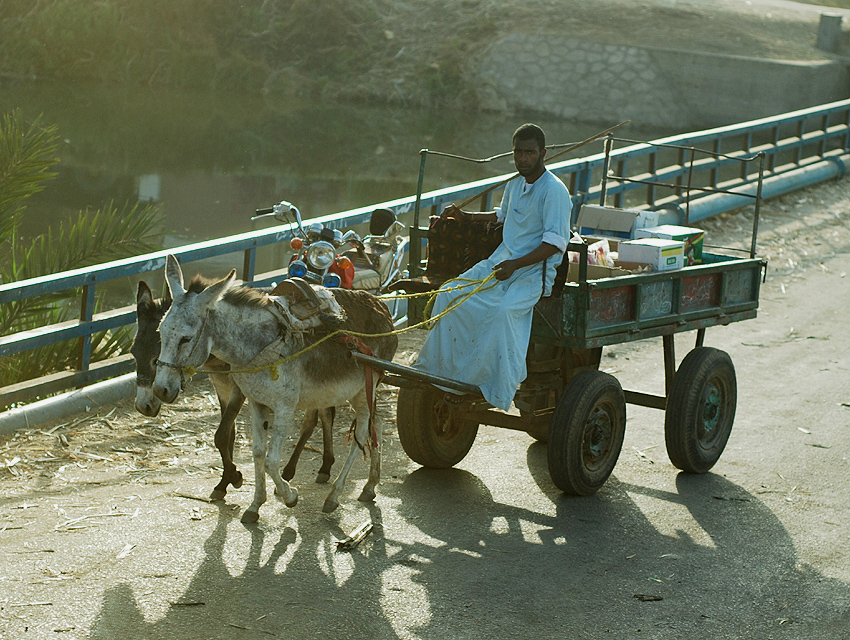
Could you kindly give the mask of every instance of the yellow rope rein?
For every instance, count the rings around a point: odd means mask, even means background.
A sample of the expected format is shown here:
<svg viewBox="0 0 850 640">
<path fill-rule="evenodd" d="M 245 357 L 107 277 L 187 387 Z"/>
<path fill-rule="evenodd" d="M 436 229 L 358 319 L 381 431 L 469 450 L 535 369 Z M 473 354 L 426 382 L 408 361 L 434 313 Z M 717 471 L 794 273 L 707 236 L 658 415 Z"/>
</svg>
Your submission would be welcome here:
<svg viewBox="0 0 850 640">
<path fill-rule="evenodd" d="M 425 315 L 427 316 L 438 294 L 444 292 L 460 291 L 471 287 L 475 287 L 462 293 L 453 299 L 442 312 L 435 316 L 404 328 L 382 333 L 370 334 L 340 329 L 334 331 L 324 336 L 315 342 L 297 352 L 270 364 L 251 368 L 225 371 L 217 371 L 184 366 L 180 369 L 190 377 L 197 373 L 218 374 L 255 373 L 265 370 L 269 370 L 272 380 L 277 380 L 279 376 L 278 367 L 283 364 L 302 355 L 326 341 L 339 335 L 348 335 L 361 338 L 372 337 L 387 337 L 393 335 L 398 335 L 422 327 L 429 328 L 451 311 L 455 309 L 476 293 L 495 287 L 496 283 L 484 286 L 495 278 L 495 272 L 491 272 L 487 277 L 480 279 L 455 278 L 446 282 L 439 290 L 427 292 L 401 295 L 398 298 L 412 298 L 428 296 L 429 300 L 426 304 Z M 463 283 L 445 289 L 445 285 L 454 282 Z"/>
</svg>

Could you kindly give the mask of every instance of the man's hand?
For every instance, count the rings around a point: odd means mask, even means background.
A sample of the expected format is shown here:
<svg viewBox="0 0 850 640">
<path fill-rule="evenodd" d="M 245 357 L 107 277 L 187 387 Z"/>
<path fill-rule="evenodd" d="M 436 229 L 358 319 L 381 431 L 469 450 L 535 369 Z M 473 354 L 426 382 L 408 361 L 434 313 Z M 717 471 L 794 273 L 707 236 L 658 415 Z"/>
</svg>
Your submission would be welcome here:
<svg viewBox="0 0 850 640">
<path fill-rule="evenodd" d="M 459 221 L 463 221 L 465 217 L 465 213 L 460 209 L 453 203 L 452 203 L 445 207 L 440 216 L 441 219 L 448 219 L 452 218 Z"/>
<path fill-rule="evenodd" d="M 506 260 L 497 264 L 492 268 L 496 279 L 501 281 L 508 280 L 518 267 L 515 260 Z"/>
</svg>

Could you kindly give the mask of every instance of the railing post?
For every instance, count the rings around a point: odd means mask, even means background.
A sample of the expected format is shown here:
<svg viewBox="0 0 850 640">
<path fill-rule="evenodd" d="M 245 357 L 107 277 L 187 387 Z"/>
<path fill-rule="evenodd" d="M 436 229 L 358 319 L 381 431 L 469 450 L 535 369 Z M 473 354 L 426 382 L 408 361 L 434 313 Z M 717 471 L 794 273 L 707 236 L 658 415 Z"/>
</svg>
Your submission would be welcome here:
<svg viewBox="0 0 850 640">
<path fill-rule="evenodd" d="M 772 172 L 775 170 L 776 164 L 776 148 L 779 142 L 779 133 L 780 125 L 777 124 L 772 127 L 773 133 L 773 148 L 770 155 L 768 162 L 768 170 Z"/>
<path fill-rule="evenodd" d="M 251 282 L 254 278 L 256 267 L 256 256 L 257 248 L 255 247 L 244 250 L 242 277 L 243 282 Z"/>
<path fill-rule="evenodd" d="M 802 161 L 803 147 L 803 139 L 805 132 L 805 118 L 798 120 L 797 127 L 797 135 L 798 139 L 795 150 L 795 164 L 800 165 Z"/>
<path fill-rule="evenodd" d="M 719 172 L 717 167 L 722 146 L 722 138 L 719 137 L 714 139 L 713 152 L 715 154 L 714 163 L 709 173 L 710 184 L 711 188 L 716 189 L 718 185 L 718 178 Z"/>
<path fill-rule="evenodd" d="M 584 162 L 575 175 L 575 191 L 573 195 L 577 198 L 576 206 L 573 207 L 571 217 L 571 227 L 574 226 L 581 206 L 587 202 L 591 184 L 591 178 L 592 170 L 588 162 Z"/>
<path fill-rule="evenodd" d="M 744 134 L 743 143 L 743 150 L 745 154 L 749 154 L 752 144 L 752 131 L 748 131 Z M 740 178 L 743 180 L 747 180 L 748 176 L 748 172 L 747 163 L 743 162 L 741 166 Z"/>
<path fill-rule="evenodd" d="M 820 139 L 819 148 L 819 155 L 822 159 L 826 153 L 827 141 L 827 134 L 829 126 L 829 118 L 830 114 L 828 112 L 823 115 L 822 122 L 822 135 Z"/>
<path fill-rule="evenodd" d="M 652 177 L 651 181 L 657 181 L 657 156 L 655 152 L 651 152 L 648 157 L 648 166 L 647 168 L 648 172 Z M 647 185 L 646 198 L 646 204 L 651 207 L 654 206 L 656 195 L 656 187 L 653 185 Z"/>
<path fill-rule="evenodd" d="M 617 185 L 617 187 L 613 204 L 614 207 L 621 208 L 625 206 L 625 195 L 626 191 L 622 183 Z M 617 174 L 620 176 L 625 176 L 627 169 L 627 158 L 624 157 L 617 161 Z"/>
<path fill-rule="evenodd" d="M 82 290 L 80 315 L 79 322 L 84 323 L 90 322 L 93 318 L 93 312 L 95 304 L 95 284 L 84 285 Z M 91 333 L 79 338 L 78 343 L 78 355 L 77 370 L 81 372 L 89 371 L 91 360 Z"/>
</svg>

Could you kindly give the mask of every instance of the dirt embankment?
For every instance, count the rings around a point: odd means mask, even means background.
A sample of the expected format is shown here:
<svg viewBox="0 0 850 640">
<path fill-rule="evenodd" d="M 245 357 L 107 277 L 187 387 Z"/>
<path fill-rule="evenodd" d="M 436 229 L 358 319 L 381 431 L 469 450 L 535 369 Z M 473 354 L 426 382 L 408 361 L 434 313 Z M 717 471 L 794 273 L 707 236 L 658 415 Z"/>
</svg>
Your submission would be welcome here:
<svg viewBox="0 0 850 640">
<path fill-rule="evenodd" d="M 481 106 L 476 87 L 476 65 L 486 49 L 510 33 L 555 34 L 598 43 L 655 47 L 741 56 L 797 60 L 826 59 L 826 54 L 815 47 L 820 7 L 783 0 L 719 0 L 708 2 L 697 0 L 437 0 L 367 0 L 358 3 L 336 0 L 296 3 L 250 1 L 229 7 L 192 0 L 144 5 L 123 0 L 95 3 L 70 1 L 45 3 L 10 2 L 0 21 L 0 78 L 46 78 L 77 82 L 223 89 L 269 93 L 296 101 L 326 98 L 417 105 L 446 105 L 473 109 Z M 845 37 L 839 54 L 850 57 L 850 45 Z M 850 9 L 848 0 L 833 0 L 842 5 Z"/>
</svg>

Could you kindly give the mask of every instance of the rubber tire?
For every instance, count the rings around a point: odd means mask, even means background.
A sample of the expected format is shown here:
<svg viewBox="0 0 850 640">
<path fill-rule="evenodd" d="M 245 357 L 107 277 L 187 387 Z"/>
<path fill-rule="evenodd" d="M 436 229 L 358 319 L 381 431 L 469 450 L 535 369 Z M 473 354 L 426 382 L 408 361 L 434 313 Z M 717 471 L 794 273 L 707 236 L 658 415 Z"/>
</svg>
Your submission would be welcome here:
<svg viewBox="0 0 850 640">
<path fill-rule="evenodd" d="M 710 347 L 697 347 L 686 355 L 675 374 L 671 391 L 668 397 L 665 418 L 665 438 L 668 455 L 674 466 L 688 473 L 704 473 L 711 469 L 722 454 L 731 432 L 735 414 L 737 398 L 737 386 L 734 366 L 730 357 L 726 352 Z"/>
<path fill-rule="evenodd" d="M 593 495 L 603 486 L 612 473 L 622 448 L 625 433 L 626 411 L 624 393 L 618 380 L 611 375 L 598 371 L 584 371 L 575 376 L 564 389 L 556 406 L 549 432 L 548 461 L 550 475 L 555 485 L 564 493 L 581 496 Z M 601 451 L 594 450 L 601 442 L 592 443 L 587 436 L 600 436 L 600 431 L 605 432 Z"/>
<path fill-rule="evenodd" d="M 399 389 L 397 405 L 397 427 L 399 439 L 404 450 L 411 459 L 425 467 L 434 468 L 449 468 L 460 462 L 468 453 L 477 435 L 479 424 L 451 419 L 455 410 L 442 402 L 446 392 L 433 388 L 404 387 Z"/>
</svg>

